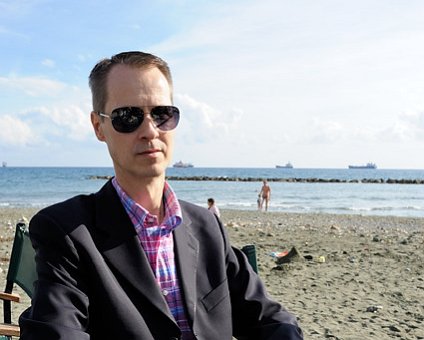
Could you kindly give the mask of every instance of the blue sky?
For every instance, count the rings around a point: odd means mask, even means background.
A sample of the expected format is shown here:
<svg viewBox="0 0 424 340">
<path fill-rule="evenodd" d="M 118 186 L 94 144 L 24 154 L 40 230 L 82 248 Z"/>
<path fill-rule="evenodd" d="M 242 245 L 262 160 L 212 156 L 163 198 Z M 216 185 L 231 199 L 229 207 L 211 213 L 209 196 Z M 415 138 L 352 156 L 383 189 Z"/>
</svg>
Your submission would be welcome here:
<svg viewBox="0 0 424 340">
<path fill-rule="evenodd" d="M 156 54 L 168 61 L 173 72 L 175 89 L 175 103 L 183 113 L 177 133 L 174 161 L 182 160 L 200 167 L 271 167 L 291 161 L 295 167 L 346 168 L 348 164 L 362 164 L 372 160 L 381 168 L 424 169 L 424 22 L 424 0 L 382 0 L 203 0 L 114 1 L 104 0 L 65 1 L 55 0 L 0 0 L 0 161 L 6 161 L 9 166 L 112 166 L 105 145 L 95 139 L 90 123 L 91 100 L 87 80 L 91 68 L 100 59 L 125 50 L 142 50 Z"/>
</svg>

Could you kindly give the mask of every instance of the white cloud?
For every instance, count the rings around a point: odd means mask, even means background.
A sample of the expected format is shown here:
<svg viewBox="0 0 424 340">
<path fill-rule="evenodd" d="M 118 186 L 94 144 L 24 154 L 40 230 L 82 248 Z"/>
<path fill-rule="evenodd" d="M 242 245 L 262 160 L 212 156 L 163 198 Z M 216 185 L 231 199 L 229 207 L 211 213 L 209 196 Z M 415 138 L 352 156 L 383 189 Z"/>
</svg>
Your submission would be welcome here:
<svg viewBox="0 0 424 340">
<path fill-rule="evenodd" d="M 79 106 L 75 105 L 59 105 L 48 107 L 39 107 L 25 110 L 13 116 L 6 114 L 0 115 L 0 143 L 4 145 L 17 146 L 19 147 L 43 145 L 43 147 L 50 147 L 54 145 L 65 144 L 69 141 L 88 141 L 93 135 L 92 129 L 89 116 L 88 103 L 84 105 Z"/>
<path fill-rule="evenodd" d="M 54 61 L 50 59 L 45 59 L 42 61 L 42 65 L 50 68 L 54 68 L 56 65 L 55 61 Z"/>
<path fill-rule="evenodd" d="M 46 130 L 45 133 L 55 135 L 59 135 L 74 140 L 82 141 L 93 134 L 88 110 L 75 105 L 69 105 L 65 106 L 40 107 L 32 111 L 38 112 L 45 117 L 52 127 Z"/>
<path fill-rule="evenodd" d="M 37 77 L 18 77 L 13 75 L 8 77 L 0 77 L 0 90 L 4 92 L 7 91 L 14 90 L 23 91 L 24 94 L 34 97 L 45 96 L 55 96 L 67 86 L 64 83 L 53 80 L 47 78 Z"/>
<path fill-rule="evenodd" d="M 299 0 L 209 1 L 196 3 L 184 0 L 170 3 L 166 0 L 145 8 L 141 16 L 132 10 L 121 25 L 117 25 L 112 38 L 123 48 L 131 46 L 156 53 L 169 61 L 175 78 L 175 91 L 186 95 L 176 95 L 177 106 L 182 110 L 181 123 L 175 137 L 186 146 L 175 151 L 187 150 L 183 158 L 198 164 L 256 164 L 264 165 L 289 160 L 307 167 L 315 155 L 317 166 L 335 166 L 342 158 L 373 151 L 395 164 L 400 157 L 398 152 L 385 155 L 388 144 L 411 149 L 424 140 L 424 85 L 423 76 L 424 38 L 423 3 L 419 1 L 398 2 L 396 6 L 365 0 L 342 2 L 335 0 L 319 1 Z M 70 146 L 92 134 L 86 107 L 81 101 L 88 101 L 87 75 L 90 67 L 99 59 L 117 52 L 109 37 L 101 36 L 101 28 L 89 19 L 95 6 L 90 6 L 81 16 L 86 34 L 70 36 L 74 44 L 59 38 L 69 35 L 69 26 L 63 25 L 52 35 L 40 24 L 53 3 L 49 0 L 0 1 L 0 17 L 12 17 L 12 21 L 3 20 L 0 27 L 0 36 L 14 42 L 2 54 L 4 64 L 20 76 L 0 74 L 0 92 L 3 96 L 1 112 L 10 114 L 36 107 L 38 111 L 30 110 L 21 120 L 46 141 L 54 140 L 55 146 L 62 142 L 61 135 Z M 166 8 L 172 10 L 171 20 L 153 16 L 143 18 L 153 7 L 157 13 Z M 65 83 L 42 77 L 46 67 L 54 67 Z M 45 55 L 45 47 L 54 45 L 58 47 L 43 62 L 31 60 L 31 55 Z M 72 3 L 54 11 L 60 15 L 68 16 L 79 6 Z M 16 39 L 13 32 L 26 34 L 28 40 Z M 329 149 L 333 151 L 324 161 L 319 154 Z M 107 14 L 129 9 L 126 4 Z M 136 30 L 142 33 L 145 27 L 150 34 L 127 34 Z M 370 159 L 383 163 L 379 158 L 371 154 Z M 95 40 L 96 44 L 87 49 L 88 42 Z M 29 25 L 18 25 L 24 18 Z M 214 150 L 212 157 L 204 150 Z M 46 37 L 45 41 L 36 40 L 41 36 Z"/>
<path fill-rule="evenodd" d="M 400 115 L 400 119 L 417 128 L 417 129 L 424 130 L 424 111 L 417 111 L 413 112 L 406 112 Z"/>
<path fill-rule="evenodd" d="M 357 144 L 394 143 L 424 140 L 424 111 L 419 112 L 414 112 L 404 113 L 398 116 L 396 120 L 392 123 L 382 122 L 378 125 L 367 124 L 363 122 L 358 126 L 354 126 L 348 122 L 342 122 L 314 119 L 304 131 L 308 131 L 306 141 L 315 144 L 329 144 L 340 143 Z M 303 133 L 302 136 L 297 136 L 299 141 L 304 137 Z"/>
<path fill-rule="evenodd" d="M 182 136 L 185 140 L 189 140 L 204 143 L 213 141 L 217 139 L 221 139 L 226 137 L 236 130 L 238 129 L 238 123 L 241 119 L 243 115 L 242 110 L 236 108 L 228 109 L 224 112 L 221 110 L 214 108 L 206 103 L 197 100 L 186 94 L 176 94 L 175 99 L 181 111 L 181 125 L 178 134 Z"/>
<path fill-rule="evenodd" d="M 13 146 L 24 146 L 29 144 L 33 142 L 37 139 L 35 135 L 29 125 L 29 124 L 20 119 L 13 117 L 9 115 L 2 115 L 0 118 L 0 142 L 3 144 Z"/>
<path fill-rule="evenodd" d="M 408 112 L 403 113 L 399 117 L 399 125 L 403 126 L 404 130 L 408 131 L 408 139 L 414 139 L 418 141 L 424 141 L 424 111 L 420 110 L 422 111 Z"/>
<path fill-rule="evenodd" d="M 18 12 L 24 10 L 24 9 L 32 7 L 41 2 L 40 0 L 17 0 L 13 1 L 4 0 L 0 1 L 0 10 L 4 13 L 5 13 L 9 14 Z"/>
<path fill-rule="evenodd" d="M 410 125 L 400 121 L 397 122 L 390 126 L 385 129 L 381 130 L 378 135 L 380 140 L 395 143 L 411 141 L 413 138 L 414 133 Z"/>
<path fill-rule="evenodd" d="M 97 62 L 97 60 L 103 57 L 102 55 L 94 57 L 93 56 L 93 55 L 89 53 L 87 53 L 83 54 L 81 53 L 76 56 L 78 61 L 84 63 L 89 61 L 93 61 Z"/>
<path fill-rule="evenodd" d="M 341 123 L 334 121 L 321 121 L 314 118 L 312 124 L 308 127 L 309 133 L 306 135 L 306 140 L 313 144 L 325 144 L 337 142 L 345 139 L 346 135 L 345 127 Z M 299 140 L 304 139 L 305 136 L 298 136 Z"/>
</svg>

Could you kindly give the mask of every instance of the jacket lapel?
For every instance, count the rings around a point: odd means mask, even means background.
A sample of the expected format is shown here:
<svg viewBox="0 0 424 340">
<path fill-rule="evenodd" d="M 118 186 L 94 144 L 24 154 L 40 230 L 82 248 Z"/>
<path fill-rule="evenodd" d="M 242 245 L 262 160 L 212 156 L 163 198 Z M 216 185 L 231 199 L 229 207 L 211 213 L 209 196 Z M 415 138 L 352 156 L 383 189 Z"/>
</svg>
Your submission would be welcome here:
<svg viewBox="0 0 424 340">
<path fill-rule="evenodd" d="M 96 219 L 95 223 L 98 231 L 97 239 L 96 243 L 99 245 L 99 249 L 103 254 L 106 261 L 113 271 L 120 275 L 116 275 L 118 281 L 123 281 L 122 286 L 131 286 L 141 295 L 168 318 L 175 322 L 161 293 L 146 255 L 139 241 L 132 223 L 125 210 L 110 180 L 96 195 Z M 138 301 L 141 296 L 131 296 L 131 292 L 127 292 L 134 301 Z M 144 273 L 142 278 L 139 273 Z"/>
<path fill-rule="evenodd" d="M 199 243 L 192 233 L 192 221 L 183 208 L 183 223 L 174 230 L 174 250 L 176 254 L 178 278 L 184 295 L 189 320 L 194 320 L 197 299 L 196 292 L 197 292 L 196 281 L 198 266 L 198 261 Z"/>
</svg>

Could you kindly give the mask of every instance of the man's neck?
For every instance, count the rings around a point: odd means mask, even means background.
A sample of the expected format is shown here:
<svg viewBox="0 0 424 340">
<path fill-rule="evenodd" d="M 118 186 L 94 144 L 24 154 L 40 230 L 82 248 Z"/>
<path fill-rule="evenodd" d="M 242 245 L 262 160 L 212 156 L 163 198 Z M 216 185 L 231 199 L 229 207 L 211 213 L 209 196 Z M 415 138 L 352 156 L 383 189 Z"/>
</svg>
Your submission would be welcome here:
<svg viewBox="0 0 424 340">
<path fill-rule="evenodd" d="M 164 176 L 162 177 L 144 178 L 136 180 L 129 181 L 124 178 L 117 177 L 116 178 L 119 184 L 126 193 L 128 195 L 137 203 L 139 204 L 153 215 L 156 215 L 161 222 L 164 216 L 163 197 L 163 193 L 165 182 Z"/>
</svg>

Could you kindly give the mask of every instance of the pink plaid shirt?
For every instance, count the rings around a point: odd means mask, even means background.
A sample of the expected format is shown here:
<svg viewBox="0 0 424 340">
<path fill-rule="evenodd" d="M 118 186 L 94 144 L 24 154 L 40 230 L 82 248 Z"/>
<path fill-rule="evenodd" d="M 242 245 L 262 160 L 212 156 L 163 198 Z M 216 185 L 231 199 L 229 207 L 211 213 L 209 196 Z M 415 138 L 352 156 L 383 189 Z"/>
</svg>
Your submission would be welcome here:
<svg viewBox="0 0 424 340">
<path fill-rule="evenodd" d="M 125 193 L 115 178 L 113 178 L 112 183 L 134 226 L 142 246 L 147 256 L 154 274 L 170 310 L 182 332 L 184 340 L 194 339 L 192 332 L 187 320 L 176 270 L 172 232 L 182 221 L 181 208 L 174 192 L 166 181 L 163 194 L 165 214 L 163 221 L 159 222 L 157 216 L 150 213 Z"/>
</svg>

